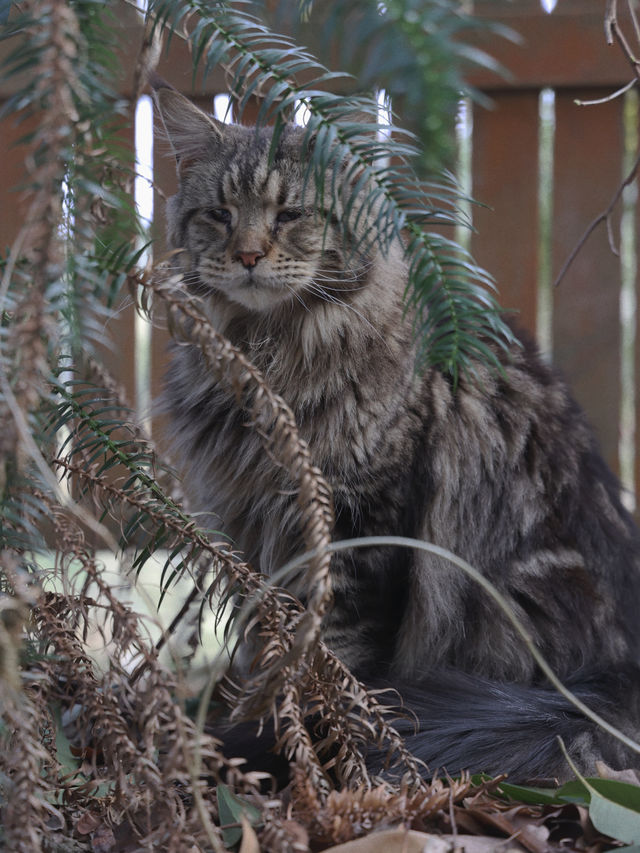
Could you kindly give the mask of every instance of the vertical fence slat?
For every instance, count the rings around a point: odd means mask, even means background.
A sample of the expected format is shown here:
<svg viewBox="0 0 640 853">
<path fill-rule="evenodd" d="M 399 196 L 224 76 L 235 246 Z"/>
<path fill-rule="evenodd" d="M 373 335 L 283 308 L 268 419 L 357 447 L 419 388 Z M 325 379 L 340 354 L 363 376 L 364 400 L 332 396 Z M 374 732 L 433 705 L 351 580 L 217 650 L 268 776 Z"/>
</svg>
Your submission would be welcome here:
<svg viewBox="0 0 640 853">
<path fill-rule="evenodd" d="M 471 239 L 474 258 L 496 278 L 502 306 L 519 310 L 518 324 L 535 333 L 537 258 L 537 238 L 538 95 L 536 91 L 501 92 L 492 97 L 493 109 L 475 107 L 473 121 L 473 197 L 487 207 L 473 207 L 473 220 L 476 231 Z"/>
<path fill-rule="evenodd" d="M 620 272 L 619 260 L 609 249 L 606 230 L 602 224 L 584 245 L 555 293 L 554 308 L 554 360 L 569 379 L 575 396 L 584 408 L 598 436 L 606 459 L 614 470 L 618 471 L 618 448 L 620 401 L 620 331 L 619 308 Z M 553 265 L 556 274 L 591 221 L 607 207 L 621 179 L 623 142 L 622 135 L 622 99 L 596 106 L 578 107 L 574 102 L 576 97 L 586 99 L 601 96 L 603 91 L 570 91 L 556 93 L 556 138 L 554 186 Z"/>
<path fill-rule="evenodd" d="M 168 250 L 166 236 L 166 202 L 177 190 L 176 162 L 168 141 L 164 135 L 160 118 L 154 105 L 154 136 L 153 153 L 154 175 L 154 210 L 152 227 L 154 262 L 159 261 Z M 155 312 L 156 318 L 151 333 L 151 398 L 157 405 L 163 386 L 163 378 L 167 368 L 169 335 L 164 314 L 160 311 Z M 156 404 L 152 425 L 153 438 L 164 446 L 163 437 L 165 430 L 165 418 L 158 413 Z M 204 98 L 198 105 L 204 106 Z"/>
</svg>

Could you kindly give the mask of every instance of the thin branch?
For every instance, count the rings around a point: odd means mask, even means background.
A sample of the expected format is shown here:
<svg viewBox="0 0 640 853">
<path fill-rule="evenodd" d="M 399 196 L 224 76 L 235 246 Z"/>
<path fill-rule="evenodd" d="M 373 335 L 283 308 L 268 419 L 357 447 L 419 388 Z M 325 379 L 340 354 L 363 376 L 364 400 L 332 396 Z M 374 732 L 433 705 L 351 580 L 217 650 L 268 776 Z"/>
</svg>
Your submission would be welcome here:
<svg viewBox="0 0 640 853">
<path fill-rule="evenodd" d="M 640 81 L 640 61 L 636 58 L 619 26 L 617 0 L 607 0 L 604 22 L 605 35 L 608 44 L 618 43 L 625 57 L 631 66 L 635 76 L 629 83 L 609 96 L 591 101 L 575 101 L 580 106 L 606 103 L 624 94 Z M 563 265 L 554 282 L 554 288 L 558 286 L 564 277 L 575 259 L 593 232 L 602 222 L 606 223 L 609 244 L 613 253 L 619 255 L 613 236 L 611 214 L 620 200 L 624 189 L 634 181 L 640 167 L 640 155 L 639 153 L 630 171 L 618 188 L 607 208 L 594 219 L 589 225 Z M 628 5 L 636 37 L 640 40 L 640 27 L 632 2 L 628 0 Z"/>
<path fill-rule="evenodd" d="M 593 220 L 587 228 L 563 265 L 559 273 L 554 282 L 554 288 L 558 286 L 566 274 L 575 259 L 593 232 L 602 222 L 606 222 L 609 228 L 610 217 L 612 213 L 619 201 L 625 188 L 631 184 L 636 178 L 640 164 L 640 154 L 638 154 L 629 173 L 622 183 L 620 184 L 607 208 Z"/>
<path fill-rule="evenodd" d="M 601 98 L 589 100 L 585 100 L 575 99 L 574 102 L 577 106 L 591 106 L 604 104 L 614 100 L 624 94 L 638 84 L 638 79 L 632 79 L 621 88 L 611 94 Z"/>
<path fill-rule="evenodd" d="M 640 43 L 640 22 L 636 12 L 634 0 L 628 0 L 628 7 L 634 29 L 635 35 L 638 42 Z"/>
<path fill-rule="evenodd" d="M 613 27 L 616 22 L 617 24 L 617 0 L 607 0 L 604 25 L 607 44 L 612 45 L 614 40 L 613 33 Z"/>
<path fill-rule="evenodd" d="M 617 15 L 617 0 L 608 0 L 605 16 L 605 31 L 608 44 L 612 44 L 616 40 L 632 68 L 637 79 L 640 79 L 640 62 L 633 52 L 623 32 L 619 27 Z M 633 16 L 634 24 L 634 29 L 636 24 L 635 16 Z"/>
</svg>

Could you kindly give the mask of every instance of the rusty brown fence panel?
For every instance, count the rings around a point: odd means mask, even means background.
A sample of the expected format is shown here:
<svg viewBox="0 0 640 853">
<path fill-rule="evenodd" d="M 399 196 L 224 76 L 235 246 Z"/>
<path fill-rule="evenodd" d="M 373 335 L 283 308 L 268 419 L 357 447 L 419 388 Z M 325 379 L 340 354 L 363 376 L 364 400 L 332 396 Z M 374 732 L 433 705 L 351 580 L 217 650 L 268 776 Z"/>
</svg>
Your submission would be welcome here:
<svg viewBox="0 0 640 853">
<path fill-rule="evenodd" d="M 621 261 L 612 251 L 603 224 L 593 232 L 550 297 L 549 333 L 540 328 L 541 259 L 545 250 L 539 196 L 540 92 L 549 89 L 555 101 L 550 236 L 551 279 L 555 278 L 593 219 L 606 209 L 625 175 L 624 97 L 593 106 L 579 106 L 575 101 L 605 98 L 632 78 L 632 73 L 620 50 L 605 43 L 604 4 L 587 0 L 560 0 L 552 14 L 546 14 L 538 0 L 476 4 L 483 14 L 499 19 L 520 34 L 520 43 L 496 40 L 484 45 L 508 67 L 513 78 L 501 82 L 483 72 L 473 81 L 492 98 L 492 108 L 475 107 L 473 117 L 473 196 L 488 206 L 474 211 L 473 253 L 496 278 L 503 306 L 518 309 L 521 324 L 547 341 L 555 363 L 562 369 L 595 428 L 608 461 L 632 489 L 638 481 L 638 452 L 629 469 L 629 451 L 621 451 L 627 462 L 620 467 L 621 435 L 637 447 L 634 437 L 637 405 L 621 427 L 621 413 L 635 391 L 628 384 L 629 368 L 635 368 L 634 356 L 625 351 L 627 366 L 623 367 L 621 312 Z M 612 217 L 612 242 L 620 246 L 620 204 Z M 636 261 L 635 290 L 639 284 Z"/>
</svg>

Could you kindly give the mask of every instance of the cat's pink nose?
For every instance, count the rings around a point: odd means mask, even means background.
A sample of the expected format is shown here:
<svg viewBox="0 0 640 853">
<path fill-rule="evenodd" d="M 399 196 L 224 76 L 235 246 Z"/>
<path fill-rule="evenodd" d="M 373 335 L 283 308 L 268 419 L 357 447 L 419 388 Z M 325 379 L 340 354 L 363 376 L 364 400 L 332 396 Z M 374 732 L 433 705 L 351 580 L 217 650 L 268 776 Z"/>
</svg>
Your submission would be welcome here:
<svg viewBox="0 0 640 853">
<path fill-rule="evenodd" d="M 238 251 L 234 256 L 234 258 L 242 263 L 244 267 L 248 269 L 255 267 L 259 259 L 264 258 L 264 253 L 259 251 Z"/>
</svg>

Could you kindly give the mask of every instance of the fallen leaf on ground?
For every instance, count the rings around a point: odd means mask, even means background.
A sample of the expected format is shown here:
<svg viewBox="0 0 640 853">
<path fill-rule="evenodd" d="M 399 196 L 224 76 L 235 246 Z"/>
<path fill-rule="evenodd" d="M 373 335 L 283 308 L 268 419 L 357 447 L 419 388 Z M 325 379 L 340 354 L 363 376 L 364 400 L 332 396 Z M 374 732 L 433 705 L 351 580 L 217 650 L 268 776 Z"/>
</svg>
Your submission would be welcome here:
<svg viewBox="0 0 640 853">
<path fill-rule="evenodd" d="M 242 833 L 242 841 L 239 849 L 239 853 L 260 853 L 260 847 L 258 839 L 254 830 L 250 822 L 244 813 L 241 817 Z"/>
<path fill-rule="evenodd" d="M 466 853 L 522 853 L 523 847 L 514 841 L 506 843 L 504 839 L 491 837 L 466 835 L 446 836 L 417 832 L 409 830 L 398 829 L 378 832 L 328 849 L 324 853 L 453 853 L 463 848 Z"/>
<path fill-rule="evenodd" d="M 596 767 L 597 773 L 600 778 L 624 782 L 638 786 L 640 786 L 640 776 L 637 771 L 632 769 L 622 770 L 615 770 L 602 761 L 596 761 Z"/>
</svg>

